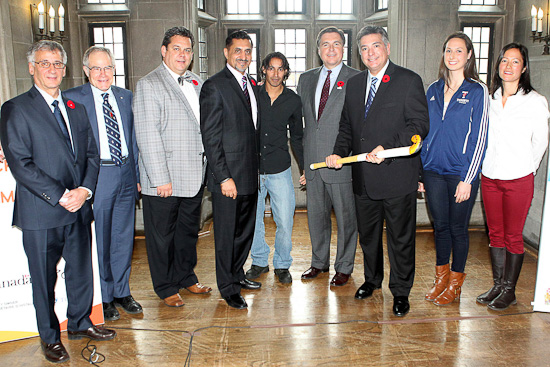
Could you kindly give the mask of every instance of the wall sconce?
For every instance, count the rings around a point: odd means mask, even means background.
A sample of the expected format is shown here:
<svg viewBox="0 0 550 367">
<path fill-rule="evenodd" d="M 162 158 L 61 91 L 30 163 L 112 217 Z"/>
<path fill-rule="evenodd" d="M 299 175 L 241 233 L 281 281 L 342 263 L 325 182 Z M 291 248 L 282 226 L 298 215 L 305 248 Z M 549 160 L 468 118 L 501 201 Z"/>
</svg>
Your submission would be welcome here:
<svg viewBox="0 0 550 367">
<path fill-rule="evenodd" d="M 42 0 L 38 5 L 34 4 L 31 4 L 31 22 L 35 41 L 44 40 L 53 40 L 62 44 L 66 37 L 64 36 L 65 30 L 65 10 L 62 4 L 59 5 L 58 12 L 58 35 L 56 35 L 56 16 L 54 7 L 51 4 L 48 10 L 46 0 Z M 50 17 L 47 23 L 46 21 L 46 16 Z M 48 11 L 46 15 L 46 8 Z"/>
<path fill-rule="evenodd" d="M 545 43 L 542 55 L 550 55 L 550 0 L 549 0 L 547 8 L 547 20 L 546 35 L 544 36 L 542 35 L 543 31 L 543 22 L 544 14 L 543 10 L 539 6 L 538 12 L 536 7 L 533 4 L 531 11 L 531 24 L 532 38 L 533 42 L 539 41 L 540 44 L 543 40 Z"/>
</svg>

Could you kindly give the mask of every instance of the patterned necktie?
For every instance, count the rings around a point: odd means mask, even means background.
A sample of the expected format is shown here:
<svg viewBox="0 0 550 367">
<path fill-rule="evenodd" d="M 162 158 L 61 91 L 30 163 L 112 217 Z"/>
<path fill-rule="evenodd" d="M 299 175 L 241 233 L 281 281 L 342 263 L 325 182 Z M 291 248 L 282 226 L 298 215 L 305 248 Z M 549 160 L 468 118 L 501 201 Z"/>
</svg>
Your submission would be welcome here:
<svg viewBox="0 0 550 367">
<path fill-rule="evenodd" d="M 365 107 L 365 111 L 364 118 L 366 119 L 376 93 L 376 86 L 377 78 L 375 77 L 371 77 L 371 86 L 367 100 Z"/>
<path fill-rule="evenodd" d="M 323 86 L 323 87 L 319 103 L 318 114 L 318 122 L 323 112 L 329 96 L 330 84 L 330 76 L 332 72 L 332 70 L 327 70 L 328 74 Z"/>
<path fill-rule="evenodd" d="M 178 78 L 178 83 L 182 86 L 183 86 L 185 81 L 191 83 L 192 83 L 191 76 L 181 76 L 179 77 Z"/>
<path fill-rule="evenodd" d="M 251 101 L 248 89 L 247 88 L 247 80 L 246 76 L 243 75 L 242 81 L 243 83 L 243 92 L 247 101 L 249 107 L 251 108 Z"/>
<path fill-rule="evenodd" d="M 107 136 L 108 136 L 109 149 L 111 154 L 111 157 L 115 164 L 115 165 L 120 166 L 122 165 L 122 156 L 121 147 L 120 132 L 118 123 L 114 112 L 111 105 L 109 104 L 108 99 L 109 93 L 103 93 L 102 96 L 104 100 L 103 103 L 103 112 L 105 120 Z"/>
<path fill-rule="evenodd" d="M 54 107 L 54 115 L 57 121 L 62 133 L 66 140 L 66 142 L 72 153 L 74 154 L 74 152 L 69 134 L 67 126 L 59 107 L 59 102 L 56 100 L 51 103 Z"/>
</svg>

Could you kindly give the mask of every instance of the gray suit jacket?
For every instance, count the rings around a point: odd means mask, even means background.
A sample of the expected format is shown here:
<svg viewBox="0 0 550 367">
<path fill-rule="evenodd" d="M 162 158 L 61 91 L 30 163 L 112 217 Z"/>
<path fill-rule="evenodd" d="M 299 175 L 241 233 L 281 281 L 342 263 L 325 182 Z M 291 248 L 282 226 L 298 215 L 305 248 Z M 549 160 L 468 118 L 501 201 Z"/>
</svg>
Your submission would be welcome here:
<svg viewBox="0 0 550 367">
<path fill-rule="evenodd" d="M 156 196 L 158 186 L 172 183 L 172 196 L 183 197 L 193 197 L 198 193 L 203 182 L 206 164 L 203 159 L 204 153 L 200 129 L 200 123 L 195 117 L 190 105 L 180 87 L 162 63 L 161 65 L 140 80 L 137 85 L 133 104 L 136 138 L 139 150 L 139 166 L 142 190 L 142 194 Z M 203 83 L 201 79 L 194 73 L 187 71 L 185 77 L 190 76 L 198 96 Z"/>
<path fill-rule="evenodd" d="M 319 77 L 322 67 L 315 68 L 308 71 L 301 75 L 298 83 L 297 92 L 301 96 L 303 108 L 303 114 L 305 122 L 304 137 L 304 163 L 305 175 L 307 180 L 312 180 L 319 177 L 326 183 L 340 183 L 351 182 L 351 167 L 347 165 L 338 170 L 330 169 L 321 169 L 313 171 L 309 168 L 311 163 L 324 162 L 326 157 L 333 153 L 334 146 L 339 129 L 339 123 L 341 118 L 341 114 L 345 98 L 346 84 L 348 79 L 361 72 L 344 64 L 338 76 L 337 81 L 332 89 L 324 109 L 321 119 L 317 121 L 316 116 L 315 95 Z M 338 82 L 343 82 L 344 84 L 340 90 L 337 86 Z"/>
</svg>

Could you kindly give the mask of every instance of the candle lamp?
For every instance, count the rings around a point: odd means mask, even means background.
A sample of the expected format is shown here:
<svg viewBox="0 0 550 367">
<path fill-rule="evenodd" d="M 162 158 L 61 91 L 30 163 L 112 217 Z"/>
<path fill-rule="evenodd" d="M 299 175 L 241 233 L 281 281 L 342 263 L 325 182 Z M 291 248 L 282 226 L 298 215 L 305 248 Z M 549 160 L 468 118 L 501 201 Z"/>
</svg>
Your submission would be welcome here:
<svg viewBox="0 0 550 367">
<path fill-rule="evenodd" d="M 533 4 L 531 10 L 531 37 L 533 42 L 537 41 L 540 43 L 545 42 L 542 55 L 550 55 L 550 0 L 548 0 L 547 9 L 546 8 L 547 13 L 546 30 L 546 35 L 543 35 L 543 28 L 544 12 L 540 6 L 537 11 L 537 9 Z"/>
</svg>

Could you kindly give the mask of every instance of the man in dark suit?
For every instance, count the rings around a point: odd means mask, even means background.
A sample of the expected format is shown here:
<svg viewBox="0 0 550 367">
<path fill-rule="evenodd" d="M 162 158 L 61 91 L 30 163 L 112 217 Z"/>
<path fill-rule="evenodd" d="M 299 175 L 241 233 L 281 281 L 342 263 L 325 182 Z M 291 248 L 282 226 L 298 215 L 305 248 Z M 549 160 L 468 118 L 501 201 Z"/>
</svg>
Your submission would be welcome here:
<svg viewBox="0 0 550 367">
<path fill-rule="evenodd" d="M 52 41 L 41 41 L 32 45 L 27 54 L 29 70 L 34 80 L 34 86 L 27 92 L 8 101 L 1 107 L 0 136 L 4 153 L 16 182 L 16 190 L 13 219 L 13 225 L 22 229 L 24 246 L 32 279 L 33 299 L 41 342 L 46 358 L 53 362 L 63 362 L 70 358 L 60 339 L 59 321 L 54 312 L 55 297 L 54 290 L 57 277 L 56 265 L 62 256 L 66 260 L 65 279 L 68 301 L 68 339 L 79 339 L 86 337 L 97 340 L 108 340 L 115 337 L 115 331 L 93 326 L 89 317 L 92 307 L 93 289 L 90 224 L 93 218 L 90 200 L 97 181 L 99 163 L 96 146 L 84 107 L 61 95 L 59 88 L 66 71 L 67 56 L 61 45 Z"/>
<path fill-rule="evenodd" d="M 246 71 L 251 62 L 252 42 L 249 35 L 244 31 L 235 31 L 227 37 L 224 52 L 227 62 L 226 67 L 204 83 L 200 96 L 201 129 L 208 165 L 207 172 L 208 188 L 212 195 L 216 260 L 216 274 L 218 287 L 222 296 L 231 307 L 242 309 L 248 305 L 240 293 L 241 289 L 260 289 L 261 283 L 246 279 L 243 266 L 249 254 L 254 234 L 258 184 L 258 138 L 259 124 L 256 82 L 248 76 Z"/>
<path fill-rule="evenodd" d="M 127 313 L 134 314 L 142 313 L 142 306 L 131 296 L 129 282 L 134 241 L 135 201 L 139 199 L 138 162 L 138 150 L 135 137 L 132 108 L 132 93 L 128 90 L 113 85 L 115 66 L 114 57 L 109 49 L 98 46 L 92 46 L 83 55 L 83 69 L 90 82 L 67 91 L 63 95 L 85 106 L 100 157 L 100 165 L 98 181 L 93 203 L 104 317 L 108 321 L 118 320 L 120 316 L 116 306 L 122 307 Z"/>
<path fill-rule="evenodd" d="M 398 66 L 389 61 L 390 45 L 386 31 L 380 27 L 366 26 L 358 34 L 357 39 L 362 60 L 368 69 L 349 80 L 337 138 L 332 155 L 327 157 L 326 162 L 329 167 L 340 168 L 336 161 L 340 157 L 370 152 L 365 163 L 358 163 L 352 166 L 352 175 L 360 242 L 364 255 L 365 282 L 355 294 L 355 298 L 364 299 L 371 296 L 374 290 L 381 287 L 383 276 L 383 257 L 382 234 L 385 219 L 387 228 L 388 254 L 391 268 L 389 286 L 394 297 L 393 314 L 403 317 L 410 309 L 408 297 L 413 284 L 415 264 L 416 195 L 421 164 L 419 155 L 383 160 L 375 154 L 385 149 L 411 145 L 411 136 L 418 134 L 423 138 L 428 134 L 429 124 L 427 105 L 421 78 L 412 71 Z"/>
</svg>

